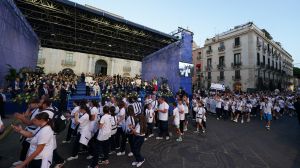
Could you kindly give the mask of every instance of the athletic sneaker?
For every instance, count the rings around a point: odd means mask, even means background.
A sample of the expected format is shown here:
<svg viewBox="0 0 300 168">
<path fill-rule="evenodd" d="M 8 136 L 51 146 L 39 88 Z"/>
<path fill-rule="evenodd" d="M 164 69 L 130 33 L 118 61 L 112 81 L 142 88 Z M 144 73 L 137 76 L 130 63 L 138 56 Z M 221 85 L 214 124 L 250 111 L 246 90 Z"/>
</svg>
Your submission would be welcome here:
<svg viewBox="0 0 300 168">
<path fill-rule="evenodd" d="M 168 136 L 167 135 L 166 140 L 169 140 L 171 138 Z"/>
<path fill-rule="evenodd" d="M 66 140 L 62 141 L 63 144 L 67 144 L 71 142 L 70 140 L 68 141 L 64 141 Z"/>
<path fill-rule="evenodd" d="M 139 167 L 145 162 L 145 158 L 143 161 L 140 162 L 135 166 Z"/>
<path fill-rule="evenodd" d="M 115 154 L 116 152 L 115 151 L 111 151 L 110 153 L 109 151 L 109 155 Z"/>
<path fill-rule="evenodd" d="M 237 123 L 238 122 L 237 119 L 232 120 Z"/>
<path fill-rule="evenodd" d="M 250 119 L 247 119 L 247 122 L 250 122 Z"/>
<path fill-rule="evenodd" d="M 162 140 L 164 138 L 162 137 L 156 137 L 156 140 Z"/>
<path fill-rule="evenodd" d="M 74 156 L 75 157 L 72 156 L 68 158 L 67 157 L 67 161 L 70 161 L 78 159 L 78 155 Z"/>
<path fill-rule="evenodd" d="M 216 119 L 219 120 L 219 118 Z"/>
<path fill-rule="evenodd" d="M 117 147 L 116 150 L 119 150 L 120 148 L 121 147 Z"/>
<path fill-rule="evenodd" d="M 147 141 L 149 139 L 145 138 L 144 137 L 144 141 Z"/>
<path fill-rule="evenodd" d="M 149 138 L 154 136 L 154 134 L 151 134 L 147 137 Z"/>
<path fill-rule="evenodd" d="M 15 162 L 11 165 L 16 166 L 23 163 L 23 161 L 18 161 L 16 162 Z"/>
<path fill-rule="evenodd" d="M 132 162 L 132 166 L 136 166 L 139 162 Z"/>
<path fill-rule="evenodd" d="M 117 156 L 121 156 L 125 155 L 125 152 L 119 152 L 118 151 Z"/>
<path fill-rule="evenodd" d="M 94 156 L 90 155 L 85 158 L 88 160 L 89 160 L 93 158 L 93 157 Z"/>
<path fill-rule="evenodd" d="M 132 157 L 133 155 L 133 153 L 131 151 L 129 154 L 128 152 L 128 157 Z"/>
<path fill-rule="evenodd" d="M 203 133 L 205 133 L 205 130 L 202 130 Z"/>
<path fill-rule="evenodd" d="M 194 133 L 199 133 L 198 129 L 197 131 L 194 131 Z"/>
<path fill-rule="evenodd" d="M 241 120 L 242 125 L 244 122 L 244 120 Z"/>
<path fill-rule="evenodd" d="M 63 166 L 66 162 L 64 161 L 63 163 L 57 164 L 56 164 L 54 168 L 62 168 Z"/>
<path fill-rule="evenodd" d="M 181 142 L 182 140 L 182 138 L 180 136 L 179 138 L 175 140 L 178 142 Z"/>
<path fill-rule="evenodd" d="M 102 160 L 97 163 L 99 164 L 102 165 L 100 164 L 107 165 L 109 164 L 109 161 L 108 160 L 102 161 Z"/>
</svg>

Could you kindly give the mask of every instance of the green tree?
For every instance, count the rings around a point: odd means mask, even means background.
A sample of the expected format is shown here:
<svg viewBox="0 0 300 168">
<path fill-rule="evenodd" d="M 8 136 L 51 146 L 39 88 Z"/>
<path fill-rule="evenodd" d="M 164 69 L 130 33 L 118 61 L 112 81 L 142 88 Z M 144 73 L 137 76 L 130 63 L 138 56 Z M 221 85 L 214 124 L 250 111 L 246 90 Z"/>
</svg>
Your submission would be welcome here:
<svg viewBox="0 0 300 168">
<path fill-rule="evenodd" d="M 296 67 L 294 67 L 293 70 L 293 75 L 298 78 L 300 78 L 300 68 Z"/>
</svg>

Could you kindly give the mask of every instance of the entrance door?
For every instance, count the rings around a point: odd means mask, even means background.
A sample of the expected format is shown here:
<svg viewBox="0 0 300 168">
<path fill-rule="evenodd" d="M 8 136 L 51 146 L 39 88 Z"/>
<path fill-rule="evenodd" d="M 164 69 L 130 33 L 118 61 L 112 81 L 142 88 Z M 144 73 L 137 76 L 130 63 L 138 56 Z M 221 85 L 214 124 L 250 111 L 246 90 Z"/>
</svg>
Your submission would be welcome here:
<svg viewBox="0 0 300 168">
<path fill-rule="evenodd" d="M 107 65 L 106 61 L 102 60 L 98 60 L 95 65 L 95 74 L 107 75 Z"/>
</svg>

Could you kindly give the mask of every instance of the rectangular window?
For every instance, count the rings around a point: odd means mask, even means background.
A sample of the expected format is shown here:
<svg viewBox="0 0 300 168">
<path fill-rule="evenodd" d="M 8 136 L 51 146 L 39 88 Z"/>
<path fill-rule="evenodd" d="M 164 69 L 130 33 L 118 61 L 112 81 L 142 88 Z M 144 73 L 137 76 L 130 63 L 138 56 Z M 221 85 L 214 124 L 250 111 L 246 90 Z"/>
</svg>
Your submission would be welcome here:
<svg viewBox="0 0 300 168">
<path fill-rule="evenodd" d="M 261 54 L 257 53 L 257 65 L 260 65 L 260 55 Z"/>
<path fill-rule="evenodd" d="M 239 65 L 241 62 L 241 54 L 240 53 L 236 53 L 235 55 L 234 53 L 234 65 Z"/>
<path fill-rule="evenodd" d="M 220 71 L 220 80 L 224 80 L 224 71 Z"/>
<path fill-rule="evenodd" d="M 240 70 L 236 70 L 235 73 L 235 78 L 238 79 L 240 78 Z"/>
<path fill-rule="evenodd" d="M 65 57 L 66 62 L 73 62 L 73 53 L 69 52 L 66 53 L 66 59 Z"/>
<path fill-rule="evenodd" d="M 208 72 L 208 79 L 211 79 L 211 72 Z"/>
<path fill-rule="evenodd" d="M 265 65 L 265 56 L 263 56 L 263 65 Z"/>
<path fill-rule="evenodd" d="M 212 59 L 210 58 L 208 59 L 207 60 L 207 67 L 211 67 L 212 63 Z"/>
<path fill-rule="evenodd" d="M 268 57 L 268 66 L 270 66 L 270 59 Z"/>
<path fill-rule="evenodd" d="M 224 66 L 225 64 L 224 60 L 224 56 L 220 56 L 222 57 L 219 57 L 219 66 Z"/>
<path fill-rule="evenodd" d="M 278 63 L 276 61 L 276 70 L 278 67 Z"/>
<path fill-rule="evenodd" d="M 239 46 L 240 44 L 240 37 L 236 37 L 238 38 L 235 38 L 235 43 L 234 44 L 235 46 Z"/>
</svg>

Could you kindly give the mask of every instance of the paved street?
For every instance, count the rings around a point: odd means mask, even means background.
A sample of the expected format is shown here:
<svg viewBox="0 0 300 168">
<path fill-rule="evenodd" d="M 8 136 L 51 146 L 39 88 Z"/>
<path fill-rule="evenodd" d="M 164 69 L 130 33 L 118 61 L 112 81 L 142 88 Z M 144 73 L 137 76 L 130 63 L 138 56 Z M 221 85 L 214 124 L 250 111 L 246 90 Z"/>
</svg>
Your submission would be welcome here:
<svg viewBox="0 0 300 168">
<path fill-rule="evenodd" d="M 197 135 L 192 133 L 193 127 L 191 127 L 184 137 L 184 141 L 181 143 L 176 142 L 174 136 L 168 141 L 151 139 L 145 142 L 142 151 L 143 155 L 147 158 L 143 166 L 145 168 L 167 167 L 178 168 L 197 168 L 201 167 L 210 168 L 220 167 L 221 168 L 226 167 L 231 168 L 235 167 L 276 168 L 300 168 L 300 127 L 297 122 L 296 118 L 285 117 L 272 123 L 271 131 L 266 131 L 262 121 L 258 120 L 254 120 L 250 123 L 241 124 L 228 121 L 217 121 L 214 116 L 209 116 L 208 123 L 208 129 L 206 135 Z M 4 157 L 0 162 L 0 167 L 3 168 L 9 167 L 13 161 L 17 160 L 18 153 L 20 146 L 18 143 L 18 135 L 13 133 L 0 142 L 0 155 Z M 126 156 L 118 157 L 111 155 L 110 160 L 111 164 L 107 167 L 116 168 L 130 168 L 132 159 Z M 86 167 L 89 162 L 85 159 L 86 155 L 80 155 L 80 159 L 75 161 L 68 162 L 65 166 L 66 168 L 81 167 Z M 71 151 L 71 144 L 63 145 L 59 143 L 59 152 L 65 158 L 69 156 Z M 60 143 L 65 134 L 63 134 L 58 137 Z"/>
</svg>

